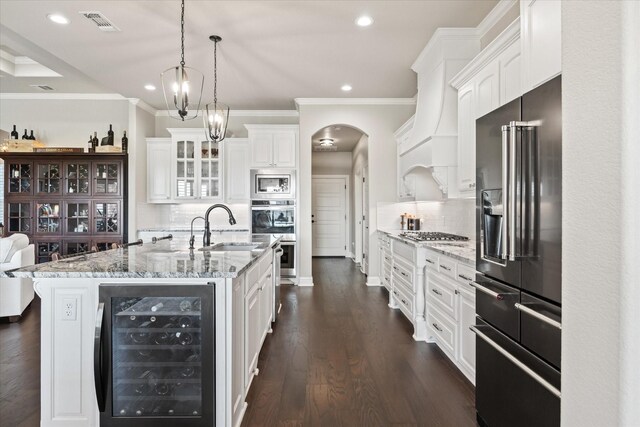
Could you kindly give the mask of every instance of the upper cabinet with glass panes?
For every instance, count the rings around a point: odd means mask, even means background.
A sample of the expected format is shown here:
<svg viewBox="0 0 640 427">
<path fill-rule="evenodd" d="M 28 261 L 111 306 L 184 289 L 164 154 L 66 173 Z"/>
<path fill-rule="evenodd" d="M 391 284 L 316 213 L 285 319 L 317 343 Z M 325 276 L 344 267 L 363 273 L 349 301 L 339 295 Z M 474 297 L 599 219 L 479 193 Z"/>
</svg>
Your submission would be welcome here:
<svg viewBox="0 0 640 427">
<path fill-rule="evenodd" d="M 174 200 L 222 200 L 222 155 L 221 144 L 207 141 L 204 130 L 198 129 L 168 129 L 172 136 L 172 149 L 173 175 L 171 192 Z"/>
</svg>

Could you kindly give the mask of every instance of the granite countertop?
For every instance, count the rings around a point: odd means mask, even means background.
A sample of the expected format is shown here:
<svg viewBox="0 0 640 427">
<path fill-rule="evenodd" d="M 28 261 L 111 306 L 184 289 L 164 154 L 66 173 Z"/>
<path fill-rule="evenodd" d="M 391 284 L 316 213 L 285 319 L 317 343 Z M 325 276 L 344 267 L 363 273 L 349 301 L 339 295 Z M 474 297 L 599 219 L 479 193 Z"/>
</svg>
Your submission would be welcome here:
<svg viewBox="0 0 640 427">
<path fill-rule="evenodd" d="M 183 240 L 172 241 L 167 239 L 156 243 L 144 242 L 142 245 L 116 249 L 49 262 L 5 272 L 6 277 L 59 278 L 223 278 L 233 278 L 238 276 L 256 261 L 268 248 L 272 248 L 280 241 L 280 237 L 271 235 L 253 237 L 249 235 L 247 241 L 260 243 L 256 249 L 248 251 L 208 251 L 190 250 Z M 240 242 L 233 242 L 228 245 L 236 245 Z"/>
<path fill-rule="evenodd" d="M 476 258 L 476 242 L 473 240 L 464 241 L 444 242 L 440 241 L 420 242 L 405 238 L 400 236 L 401 230 L 395 230 L 379 229 L 378 231 L 382 232 L 395 239 L 416 247 L 427 248 L 444 254 L 475 268 Z M 419 230 L 422 231 L 431 231 L 429 230 Z"/>
</svg>

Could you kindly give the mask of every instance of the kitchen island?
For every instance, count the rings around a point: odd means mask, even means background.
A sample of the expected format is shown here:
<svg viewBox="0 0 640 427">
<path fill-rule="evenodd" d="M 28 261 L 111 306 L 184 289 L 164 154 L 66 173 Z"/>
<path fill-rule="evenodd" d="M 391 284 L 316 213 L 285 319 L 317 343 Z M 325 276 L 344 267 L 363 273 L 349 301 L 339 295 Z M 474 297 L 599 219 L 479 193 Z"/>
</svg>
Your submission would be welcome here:
<svg viewBox="0 0 640 427">
<path fill-rule="evenodd" d="M 215 245 L 207 250 L 188 250 L 186 242 L 166 240 L 73 257 L 7 272 L 10 277 L 30 277 L 42 301 L 41 352 L 41 426 L 78 426 L 135 425 L 238 426 L 247 408 L 245 397 L 256 373 L 259 350 L 271 329 L 274 305 L 273 249 L 280 243 L 278 237 L 252 238 L 248 235 L 246 241 Z"/>
</svg>

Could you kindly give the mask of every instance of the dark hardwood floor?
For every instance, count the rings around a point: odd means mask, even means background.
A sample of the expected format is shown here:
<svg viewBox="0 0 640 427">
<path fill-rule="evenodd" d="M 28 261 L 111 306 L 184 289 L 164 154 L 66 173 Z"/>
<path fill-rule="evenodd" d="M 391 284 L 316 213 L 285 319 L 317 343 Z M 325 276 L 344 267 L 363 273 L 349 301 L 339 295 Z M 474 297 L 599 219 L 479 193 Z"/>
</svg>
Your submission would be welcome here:
<svg viewBox="0 0 640 427">
<path fill-rule="evenodd" d="M 255 378 L 247 399 L 249 405 L 242 426 L 475 426 L 474 388 L 434 344 L 416 342 L 411 338 L 412 327 L 399 311 L 388 309 L 386 289 L 366 287 L 364 277 L 350 260 L 331 258 L 313 258 L 314 288 L 282 287 L 282 309 L 272 335 L 267 338 L 259 360 L 260 375 Z"/>
<path fill-rule="evenodd" d="M 387 308 L 387 294 L 384 288 L 365 287 L 365 278 L 350 260 L 330 258 L 313 259 L 315 288 L 281 287 L 283 307 L 273 332 L 267 339 L 259 360 L 260 375 L 255 378 L 247 400 L 249 404 L 242 426 L 475 426 L 474 389 L 434 344 L 413 341 L 411 324 L 397 311 Z M 0 426 L 38 427 L 40 414 L 40 302 L 37 296 L 20 323 L 0 323 Z"/>
<path fill-rule="evenodd" d="M 36 296 L 30 307 L 23 313 L 23 317 L 18 323 L 8 323 L 4 318 L 0 324 L 0 426 L 23 427 L 36 427 L 40 425 L 40 299 Z"/>
</svg>

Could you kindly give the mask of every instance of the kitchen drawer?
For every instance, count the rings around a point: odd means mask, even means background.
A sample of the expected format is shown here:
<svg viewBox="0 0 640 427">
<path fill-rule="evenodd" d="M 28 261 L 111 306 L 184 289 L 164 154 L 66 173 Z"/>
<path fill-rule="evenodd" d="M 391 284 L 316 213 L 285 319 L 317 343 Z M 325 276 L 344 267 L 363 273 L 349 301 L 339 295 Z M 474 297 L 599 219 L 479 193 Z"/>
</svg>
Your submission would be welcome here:
<svg viewBox="0 0 640 427">
<path fill-rule="evenodd" d="M 461 263 L 457 263 L 457 269 L 456 280 L 466 289 L 470 291 L 475 292 L 474 288 L 471 284 L 471 282 L 475 281 L 475 269 L 469 266 L 465 265 Z"/>
<path fill-rule="evenodd" d="M 254 286 L 259 285 L 260 280 L 261 276 L 260 263 L 261 262 L 257 261 L 247 270 L 246 276 L 244 294 L 247 295 L 251 291 Z"/>
<path fill-rule="evenodd" d="M 438 262 L 439 272 L 444 275 L 456 280 L 457 277 L 456 272 L 456 268 L 457 262 L 454 260 L 445 256 L 439 256 Z"/>
<path fill-rule="evenodd" d="M 427 297 L 433 305 L 437 306 L 441 311 L 452 319 L 457 320 L 456 287 L 458 286 L 447 279 L 437 274 L 429 273 L 427 275 Z"/>
<path fill-rule="evenodd" d="M 397 274 L 404 280 L 410 283 L 413 288 L 414 276 L 414 270 L 413 265 L 408 263 L 402 259 L 394 258 L 393 271 Z"/>
<path fill-rule="evenodd" d="M 388 263 L 390 266 L 392 262 L 393 261 L 391 253 L 389 251 L 383 250 L 382 253 L 382 261 Z"/>
<path fill-rule="evenodd" d="M 386 274 L 383 274 L 382 279 L 382 283 L 385 288 L 390 291 L 391 289 L 391 276 Z"/>
<path fill-rule="evenodd" d="M 427 250 L 425 256 L 426 266 L 428 270 L 436 271 L 437 273 L 438 269 L 439 255 L 433 251 Z"/>
<path fill-rule="evenodd" d="M 430 303 L 427 308 L 427 319 L 428 327 L 435 338 L 437 343 L 444 352 L 448 354 L 451 359 L 455 361 L 455 344 L 457 341 L 457 331 L 456 324 L 441 313 L 433 306 Z"/>
<path fill-rule="evenodd" d="M 263 276 L 267 271 L 271 270 L 272 266 L 273 258 L 272 254 L 271 249 L 268 249 L 265 253 L 260 260 L 260 275 Z"/>
<path fill-rule="evenodd" d="M 405 294 L 403 291 L 394 286 L 392 292 L 395 300 L 397 304 L 405 316 L 413 323 L 413 299 Z"/>
<path fill-rule="evenodd" d="M 521 344 L 535 353 L 539 356 L 559 369 L 561 358 L 561 329 L 558 327 L 561 323 L 561 307 L 522 292 L 520 307 Z M 541 315 L 558 323 L 557 326 L 547 323 L 535 315 Z"/>
<path fill-rule="evenodd" d="M 408 295 L 415 295 L 415 290 L 413 284 L 408 282 L 405 280 L 395 272 L 394 272 L 392 276 L 394 287 L 399 287 Z"/>
<path fill-rule="evenodd" d="M 393 247 L 393 251 L 394 259 L 398 257 L 402 258 L 411 265 L 415 263 L 415 259 L 416 247 L 412 246 L 399 241 L 395 241 Z"/>
</svg>

